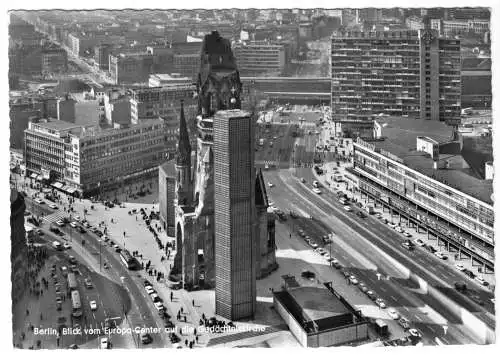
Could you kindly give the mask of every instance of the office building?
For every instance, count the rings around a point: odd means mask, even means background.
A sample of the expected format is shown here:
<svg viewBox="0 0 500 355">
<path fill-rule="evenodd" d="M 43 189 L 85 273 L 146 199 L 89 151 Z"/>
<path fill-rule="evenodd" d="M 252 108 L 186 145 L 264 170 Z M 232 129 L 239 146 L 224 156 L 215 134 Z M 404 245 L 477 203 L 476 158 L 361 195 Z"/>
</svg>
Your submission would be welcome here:
<svg viewBox="0 0 500 355">
<path fill-rule="evenodd" d="M 248 112 L 237 110 L 217 111 L 214 120 L 214 170 L 215 190 L 215 223 L 216 313 L 221 316 L 233 320 L 252 317 L 255 312 L 256 302 L 256 283 L 255 267 L 256 257 L 253 245 L 254 241 L 253 221 L 255 216 L 254 196 L 255 192 L 254 165 L 254 132 L 252 115 Z"/>
<path fill-rule="evenodd" d="M 95 66 L 100 70 L 104 71 L 108 71 L 109 69 L 109 56 L 113 47 L 109 44 L 100 44 L 94 48 L 94 54 Z"/>
<path fill-rule="evenodd" d="M 188 124 L 190 128 L 190 139 L 193 145 L 195 145 L 196 139 L 195 128 L 195 117 L 197 113 L 197 102 L 193 95 L 196 91 L 196 86 L 192 84 L 184 84 L 180 85 L 170 85 L 159 87 L 149 87 L 131 90 L 131 97 L 130 101 L 131 107 L 131 122 L 134 124 L 144 120 L 155 119 L 161 118 L 165 121 L 167 152 L 172 159 L 175 150 L 175 146 L 177 139 L 180 109 L 182 100 L 184 103 L 184 110 L 186 114 L 190 119 Z"/>
<path fill-rule="evenodd" d="M 396 117 L 379 118 L 375 123 L 375 135 L 370 139 L 358 138 L 354 145 L 354 170 L 359 176 L 359 190 L 369 199 L 399 214 L 401 222 L 425 231 L 437 238 L 448 250 L 458 251 L 460 257 L 471 257 L 486 268 L 492 270 L 494 265 L 494 220 L 492 180 L 483 180 L 472 174 L 469 164 L 461 155 L 462 139 L 453 129 L 442 122 L 413 120 Z"/>
<path fill-rule="evenodd" d="M 425 30 L 415 31 L 400 31 L 368 32 L 339 32 L 332 36 L 331 104 L 333 117 L 338 120 L 365 119 L 382 114 L 419 118 L 423 120 L 448 120 L 458 117 L 460 113 L 460 40 L 440 38 L 435 30 Z"/>
<path fill-rule="evenodd" d="M 170 85 L 187 85 L 193 83 L 193 81 L 191 77 L 182 76 L 180 73 L 173 73 L 169 74 L 151 74 L 149 78 L 149 87 L 158 87 Z"/>
<path fill-rule="evenodd" d="M 39 175 L 49 183 L 59 182 L 65 191 L 86 196 L 99 193 L 100 189 L 121 183 L 128 179 L 148 173 L 156 172 L 158 166 L 166 160 L 165 130 L 163 120 L 157 119 L 152 119 L 133 125 L 124 125 L 106 129 L 95 126 L 84 126 L 57 120 L 35 123 L 30 123 L 28 128 L 25 132 L 25 152 L 26 166 L 28 177 L 32 174 Z"/>
<path fill-rule="evenodd" d="M 154 64 L 154 58 L 152 54 L 143 52 L 138 53 L 130 53 L 110 54 L 109 59 L 109 70 L 112 80 L 114 80 L 115 84 L 124 84 L 147 83 L 149 79 L 149 75 L 153 72 Z"/>
<path fill-rule="evenodd" d="M 64 49 L 60 48 L 44 48 L 41 53 L 42 67 L 42 73 L 62 73 L 66 72 L 68 68 L 68 64 L 67 53 Z"/>
<path fill-rule="evenodd" d="M 234 53 L 240 70 L 242 74 L 252 76 L 250 75 L 269 74 L 278 75 L 284 72 L 287 60 L 285 46 L 281 44 L 273 44 L 263 41 L 254 41 L 252 42 L 235 44 L 234 49 Z"/>
<path fill-rule="evenodd" d="M 483 19 L 451 20 L 431 19 L 431 28 L 437 30 L 439 34 L 446 36 L 462 35 L 466 35 L 472 33 L 483 35 L 490 30 L 490 21 Z"/>
<path fill-rule="evenodd" d="M 195 81 L 197 80 L 196 76 L 197 76 L 200 65 L 200 57 L 199 53 L 192 53 L 184 54 L 176 53 L 173 57 L 173 71 L 183 76 L 191 78 Z"/>
</svg>

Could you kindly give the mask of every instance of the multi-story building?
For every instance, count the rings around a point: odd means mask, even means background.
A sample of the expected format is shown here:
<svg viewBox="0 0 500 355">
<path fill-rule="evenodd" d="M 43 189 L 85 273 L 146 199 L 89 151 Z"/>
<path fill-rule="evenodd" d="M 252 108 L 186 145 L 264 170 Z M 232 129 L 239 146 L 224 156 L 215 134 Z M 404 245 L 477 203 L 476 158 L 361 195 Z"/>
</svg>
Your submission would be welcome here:
<svg viewBox="0 0 500 355">
<path fill-rule="evenodd" d="M 254 42 L 243 43 L 239 43 L 234 46 L 234 54 L 235 56 L 242 74 L 255 75 L 266 73 L 269 74 L 280 75 L 285 69 L 287 60 L 286 55 L 285 46 L 280 44 L 273 44 L 263 41 L 252 41 Z"/>
<path fill-rule="evenodd" d="M 494 261 L 494 228 L 493 189 L 491 180 L 483 180 L 471 174 L 469 165 L 461 155 L 462 142 L 460 137 L 453 129 L 442 122 L 420 121 L 391 117 L 375 121 L 375 136 L 370 139 L 359 138 L 354 144 L 354 170 L 359 176 L 359 188 L 362 194 L 399 214 L 401 219 L 418 229 L 422 228 L 445 244 L 449 250 L 458 250 L 460 255 L 471 257 L 489 269 L 493 269 Z"/>
<path fill-rule="evenodd" d="M 133 124 L 145 120 L 161 118 L 165 121 L 167 153 L 171 158 L 175 152 L 176 138 L 178 132 L 179 114 L 182 101 L 184 104 L 184 109 L 188 116 L 193 118 L 188 122 L 191 142 L 194 146 L 196 141 L 195 122 L 194 118 L 197 112 L 197 102 L 193 95 L 196 91 L 196 86 L 192 84 L 184 84 L 182 85 L 169 85 L 160 87 L 135 89 L 131 90 L 131 120 Z"/>
<path fill-rule="evenodd" d="M 25 132 L 25 156 L 27 173 L 41 174 L 45 179 L 51 182 L 56 181 L 64 184 L 70 192 L 77 192 L 84 196 L 97 193 L 101 189 L 124 181 L 135 176 L 156 171 L 157 167 L 166 160 L 165 130 L 163 119 L 152 119 L 133 125 L 124 125 L 120 127 L 102 129 L 96 126 L 87 127 L 73 124 L 62 121 L 51 121 L 36 123 L 30 123 L 29 127 Z"/>
<path fill-rule="evenodd" d="M 42 67 L 42 73 L 51 73 L 66 72 L 68 68 L 67 52 L 61 48 L 44 48 L 41 53 Z"/>
<path fill-rule="evenodd" d="M 437 30 L 441 35 L 448 36 L 465 34 L 472 33 L 478 34 L 482 35 L 490 30 L 490 21 L 483 19 L 453 20 L 431 19 L 431 28 Z"/>
<path fill-rule="evenodd" d="M 239 110 L 217 111 L 214 120 L 214 171 L 215 193 L 215 256 L 216 278 L 215 305 L 217 314 L 226 318 L 233 320 L 252 317 L 256 310 L 256 277 L 253 221 L 256 215 L 255 206 L 254 136 L 253 119 L 250 113 Z"/>
<path fill-rule="evenodd" d="M 28 251 L 25 224 L 25 217 L 24 213 L 26 209 L 25 199 L 17 190 L 11 189 L 10 194 L 10 227 L 11 233 L 10 237 L 11 241 L 11 253 L 10 257 L 11 265 L 11 295 L 13 305 L 17 304 L 22 298 L 28 287 L 26 280 L 28 276 Z M 16 321 L 14 316 L 14 326 L 16 326 Z"/>
<path fill-rule="evenodd" d="M 195 81 L 197 76 L 200 65 L 200 53 L 188 53 L 184 54 L 176 53 L 173 57 L 173 71 L 183 76 L 191 78 Z"/>
<path fill-rule="evenodd" d="M 170 74 L 154 74 L 150 75 L 149 80 L 149 87 L 158 87 L 175 84 L 177 85 L 179 84 L 186 85 L 194 82 L 191 77 L 185 77 L 178 73 L 172 73 Z"/>
<path fill-rule="evenodd" d="M 424 29 L 424 25 L 423 21 L 421 17 L 413 16 L 409 16 L 411 17 L 406 18 L 405 23 L 407 28 L 411 30 L 419 30 Z"/>
<path fill-rule="evenodd" d="M 439 38 L 433 30 L 406 31 L 367 32 L 339 32 L 332 36 L 331 104 L 333 117 L 337 119 L 365 119 L 382 114 L 406 116 L 429 120 L 448 120 L 460 115 L 460 40 Z"/>
<path fill-rule="evenodd" d="M 138 53 L 122 53 L 115 55 L 111 54 L 109 57 L 109 71 L 112 79 L 117 84 L 147 83 L 149 79 L 149 75 L 153 72 L 154 58 L 152 54 L 143 52 Z"/>
<path fill-rule="evenodd" d="M 94 48 L 94 54 L 95 66 L 100 70 L 104 71 L 108 71 L 109 69 L 109 56 L 111 52 L 112 46 L 109 44 L 100 44 Z"/>
</svg>

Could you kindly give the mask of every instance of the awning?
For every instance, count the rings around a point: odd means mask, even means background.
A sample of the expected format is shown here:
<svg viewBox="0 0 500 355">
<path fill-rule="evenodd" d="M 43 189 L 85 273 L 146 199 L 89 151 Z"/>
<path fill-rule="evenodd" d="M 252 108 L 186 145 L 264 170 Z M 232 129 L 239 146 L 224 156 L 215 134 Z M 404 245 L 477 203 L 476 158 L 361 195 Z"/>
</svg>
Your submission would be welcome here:
<svg viewBox="0 0 500 355">
<path fill-rule="evenodd" d="M 30 178 L 37 178 L 38 174 L 34 173 L 33 172 L 30 176 Z"/>
<path fill-rule="evenodd" d="M 76 190 L 76 188 L 71 187 L 67 189 L 67 192 L 70 193 L 74 193 Z"/>
<path fill-rule="evenodd" d="M 56 182 L 51 185 L 54 186 L 56 188 L 61 189 L 63 186 L 63 184 L 59 182 Z"/>
</svg>

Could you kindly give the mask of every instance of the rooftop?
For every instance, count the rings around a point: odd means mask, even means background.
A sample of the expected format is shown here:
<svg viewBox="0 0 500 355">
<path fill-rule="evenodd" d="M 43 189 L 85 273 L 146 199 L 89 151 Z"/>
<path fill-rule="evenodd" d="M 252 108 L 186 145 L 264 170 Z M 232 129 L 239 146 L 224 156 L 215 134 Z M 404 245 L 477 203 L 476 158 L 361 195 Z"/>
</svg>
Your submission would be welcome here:
<svg viewBox="0 0 500 355">
<path fill-rule="evenodd" d="M 76 124 L 60 120 L 52 120 L 50 121 L 45 122 L 41 122 L 35 123 L 38 125 L 44 128 L 56 130 L 65 130 L 75 128 L 79 128 L 83 126 Z"/>
<path fill-rule="evenodd" d="M 297 288 L 288 289 L 288 293 L 303 310 L 304 317 L 310 320 L 317 320 L 331 317 L 348 313 L 350 313 L 349 309 L 327 289 L 323 287 L 320 288 L 316 287 L 299 287 Z"/>
<path fill-rule="evenodd" d="M 446 154 L 440 153 L 439 158 L 442 164 L 446 159 L 450 164 L 448 168 L 434 169 L 434 162 L 430 156 L 424 152 L 416 151 L 416 137 L 429 137 L 441 144 L 451 141 L 453 128 L 443 122 L 393 117 L 384 117 L 376 120 L 382 127 L 382 136 L 384 140 L 369 142 L 379 149 L 390 153 L 402 159 L 403 164 L 421 173 L 482 201 L 488 204 L 492 203 L 491 196 L 493 192 L 492 180 L 484 180 L 476 176 L 461 154 Z"/>
</svg>

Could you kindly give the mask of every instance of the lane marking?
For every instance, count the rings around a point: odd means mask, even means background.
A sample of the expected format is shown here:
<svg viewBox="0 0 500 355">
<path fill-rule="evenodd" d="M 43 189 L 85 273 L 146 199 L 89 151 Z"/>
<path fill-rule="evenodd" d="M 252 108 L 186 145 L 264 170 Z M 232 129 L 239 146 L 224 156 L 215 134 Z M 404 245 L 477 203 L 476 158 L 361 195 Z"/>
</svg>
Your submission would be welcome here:
<svg viewBox="0 0 500 355">
<path fill-rule="evenodd" d="M 395 301 L 397 301 L 397 298 L 391 295 L 391 298 Z"/>
<path fill-rule="evenodd" d="M 422 321 L 422 320 L 418 315 L 414 315 L 416 316 L 414 317 L 420 321 Z"/>
<path fill-rule="evenodd" d="M 379 288 L 384 292 L 388 291 L 387 290 L 387 289 L 381 286 Z"/>
</svg>

